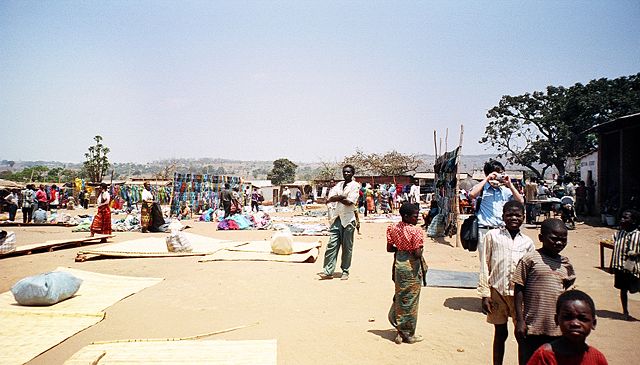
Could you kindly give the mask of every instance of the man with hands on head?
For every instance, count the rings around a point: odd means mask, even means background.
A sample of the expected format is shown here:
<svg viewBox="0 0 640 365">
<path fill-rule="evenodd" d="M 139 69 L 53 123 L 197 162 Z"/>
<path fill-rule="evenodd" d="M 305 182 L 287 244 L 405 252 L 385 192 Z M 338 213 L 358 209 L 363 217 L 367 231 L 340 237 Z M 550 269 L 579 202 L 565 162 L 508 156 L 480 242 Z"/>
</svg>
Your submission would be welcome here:
<svg viewBox="0 0 640 365">
<path fill-rule="evenodd" d="M 524 199 L 512 183 L 509 176 L 504 173 L 504 166 L 499 161 L 493 160 L 489 160 L 484 166 L 485 178 L 471 189 L 469 195 L 472 199 L 476 199 L 477 210 L 476 215 L 478 222 L 479 230 L 478 251 L 482 251 L 483 240 L 488 231 L 492 229 L 503 227 L 504 223 L 502 217 L 504 204 L 510 200 L 514 200 L 524 204 Z"/>
</svg>

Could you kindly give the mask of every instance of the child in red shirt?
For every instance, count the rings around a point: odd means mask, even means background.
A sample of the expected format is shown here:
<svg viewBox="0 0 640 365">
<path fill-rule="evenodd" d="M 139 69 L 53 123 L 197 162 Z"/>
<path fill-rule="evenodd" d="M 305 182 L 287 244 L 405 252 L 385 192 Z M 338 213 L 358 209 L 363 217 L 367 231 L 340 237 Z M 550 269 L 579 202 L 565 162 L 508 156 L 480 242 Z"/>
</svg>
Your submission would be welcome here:
<svg viewBox="0 0 640 365">
<path fill-rule="evenodd" d="M 607 365 L 608 363 L 605 357 L 601 352 L 585 343 L 586 338 L 595 327 L 596 323 L 595 304 L 590 296 L 580 290 L 569 290 L 560 295 L 557 299 L 555 320 L 563 335 L 553 342 L 544 344 L 536 350 L 527 365 Z"/>
</svg>

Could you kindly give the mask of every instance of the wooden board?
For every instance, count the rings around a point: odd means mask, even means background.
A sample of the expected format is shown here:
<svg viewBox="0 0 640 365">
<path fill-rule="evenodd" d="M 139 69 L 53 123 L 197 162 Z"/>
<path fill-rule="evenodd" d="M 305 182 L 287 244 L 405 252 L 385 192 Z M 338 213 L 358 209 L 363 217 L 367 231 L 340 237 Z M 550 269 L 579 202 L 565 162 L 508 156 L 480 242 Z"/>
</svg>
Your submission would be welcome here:
<svg viewBox="0 0 640 365">
<path fill-rule="evenodd" d="M 0 254 L 0 258 L 11 256 L 28 255 L 37 252 L 50 252 L 58 248 L 68 246 L 81 246 L 84 244 L 94 244 L 106 239 L 116 237 L 113 235 L 96 235 L 92 237 L 73 238 L 58 240 L 51 240 L 43 243 L 39 243 L 17 246 L 16 250 L 12 252 L 4 254 Z"/>
</svg>

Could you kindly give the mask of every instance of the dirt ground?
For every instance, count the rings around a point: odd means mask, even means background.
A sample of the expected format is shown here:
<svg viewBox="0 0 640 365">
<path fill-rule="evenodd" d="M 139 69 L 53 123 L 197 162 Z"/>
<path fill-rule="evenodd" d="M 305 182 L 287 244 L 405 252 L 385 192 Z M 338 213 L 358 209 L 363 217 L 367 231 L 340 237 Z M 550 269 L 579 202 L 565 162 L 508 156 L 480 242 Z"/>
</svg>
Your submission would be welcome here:
<svg viewBox="0 0 640 365">
<path fill-rule="evenodd" d="M 161 277 L 165 280 L 109 307 L 103 321 L 75 335 L 32 360 L 28 364 L 61 364 L 78 350 L 94 341 L 125 339 L 186 337 L 244 325 L 256 324 L 249 327 L 213 336 L 208 339 L 244 340 L 251 339 L 276 339 L 278 344 L 278 364 L 487 364 L 491 362 L 492 325 L 486 324 L 475 289 L 422 288 L 417 333 L 424 335 L 425 341 L 411 345 L 393 343 L 394 332 L 386 317 L 395 288 L 390 278 L 392 256 L 385 251 L 385 223 L 363 223 L 360 236 L 356 236 L 350 279 L 319 281 L 315 274 L 322 268 L 322 257 L 327 237 L 321 237 L 323 247 L 318 262 L 297 264 L 270 262 L 214 262 L 198 263 L 198 257 L 166 258 L 117 258 L 97 259 L 79 263 L 73 262 L 79 247 L 0 259 L 0 291 L 5 292 L 22 277 L 49 271 L 61 266 L 102 273 L 133 276 Z M 597 305 L 598 323 L 588 342 L 603 352 L 611 364 L 626 364 L 636 349 L 640 321 L 622 321 L 618 291 L 613 286 L 613 276 L 599 268 L 599 239 L 611 237 L 613 229 L 582 224 L 569 233 L 569 243 L 563 254 L 569 257 L 577 272 L 576 287 L 589 293 Z M 436 241 L 426 238 L 425 256 L 430 268 L 463 271 L 478 271 L 478 255 L 455 247 L 455 237 Z M 71 233 L 72 228 L 56 227 L 12 227 L 20 245 L 64 238 L 83 237 L 88 233 Z M 218 232 L 212 223 L 190 222 L 189 232 L 217 238 L 240 240 L 270 238 L 274 231 L 252 231 Z M 517 347 L 511 325 L 504 364 L 517 364 Z M 640 318 L 640 297 L 633 295 L 629 304 L 631 314 Z M 141 238 L 143 233 L 116 233 L 115 242 Z M 538 242 L 536 228 L 523 228 L 524 232 Z M 319 237 L 300 237 L 306 242 Z M 611 251 L 606 251 L 607 263 Z"/>
</svg>

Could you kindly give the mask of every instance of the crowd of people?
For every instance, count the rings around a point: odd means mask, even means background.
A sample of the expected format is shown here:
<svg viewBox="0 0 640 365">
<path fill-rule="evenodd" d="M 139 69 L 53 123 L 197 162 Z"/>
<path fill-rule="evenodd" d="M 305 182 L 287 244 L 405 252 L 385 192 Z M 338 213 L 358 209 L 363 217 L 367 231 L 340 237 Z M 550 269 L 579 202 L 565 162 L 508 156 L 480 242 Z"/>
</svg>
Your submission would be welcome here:
<svg viewBox="0 0 640 365">
<path fill-rule="evenodd" d="M 508 322 L 512 321 L 517 342 L 519 364 L 607 364 L 604 354 L 586 344 L 586 339 L 597 323 L 595 305 L 589 294 L 571 288 L 579 276 L 568 257 L 561 254 L 568 241 L 567 225 L 561 219 L 547 218 L 541 223 L 538 238 L 542 247 L 536 250 L 533 240 L 521 232 L 524 222 L 532 222 L 537 213 L 534 202 L 546 196 L 569 196 L 575 198 L 576 212 L 588 212 L 589 192 L 583 181 L 575 185 L 569 180 L 560 180 L 552 187 L 532 179 L 524 187 L 513 183 L 500 162 L 492 160 L 484 165 L 485 178 L 474 186 L 467 194 L 469 200 L 474 202 L 478 226 L 479 278 L 477 290 L 487 322 L 493 325 L 494 335 L 492 349 L 493 364 L 503 364 L 506 341 L 509 335 Z M 388 226 L 386 232 L 386 250 L 393 254 L 392 280 L 395 286 L 393 299 L 387 318 L 396 331 L 395 342 L 412 344 L 422 341 L 424 337 L 416 333 L 420 293 L 426 278 L 427 266 L 424 256 L 424 229 L 416 227 L 420 216 L 420 189 L 417 183 L 408 186 L 360 184 L 354 180 L 355 166 L 347 164 L 342 169 L 343 180 L 333 185 L 326 198 L 330 228 L 321 271 L 317 274 L 321 280 L 334 279 L 340 255 L 340 278 L 348 281 L 353 254 L 354 233 L 359 230 L 359 211 L 365 215 L 378 212 L 388 213 L 397 208 L 402 221 Z M 628 310 L 628 294 L 640 291 L 640 213 L 632 208 L 622 211 L 619 229 L 613 236 L 614 247 L 610 266 L 614 274 L 614 287 L 619 290 L 623 317 L 628 320 L 633 319 Z M 29 223 L 37 211 L 55 210 L 63 203 L 62 194 L 55 184 L 50 187 L 29 185 L 20 192 L 11 191 L 5 199 L 10 205 L 10 219 L 14 221 L 20 202 L 25 223 Z M 220 194 L 220 202 L 225 218 L 237 213 L 250 201 L 251 209 L 258 211 L 264 198 L 258 188 L 244 191 L 244 204 L 238 186 L 225 185 Z M 90 228 L 91 234 L 111 234 L 111 197 L 106 183 L 96 189 L 96 213 Z M 151 191 L 149 183 L 145 181 L 142 193 L 141 222 L 142 232 L 157 231 L 158 227 L 165 224 L 161 209 Z M 435 196 L 429 203 L 428 217 L 438 214 L 438 204 Z M 191 217 L 192 212 L 187 204 L 181 204 L 178 218 Z M 302 206 L 302 190 L 297 190 L 294 209 Z M 88 195 L 84 189 L 77 198 L 83 206 Z M 287 187 L 283 192 L 282 204 L 291 197 Z"/>
</svg>

